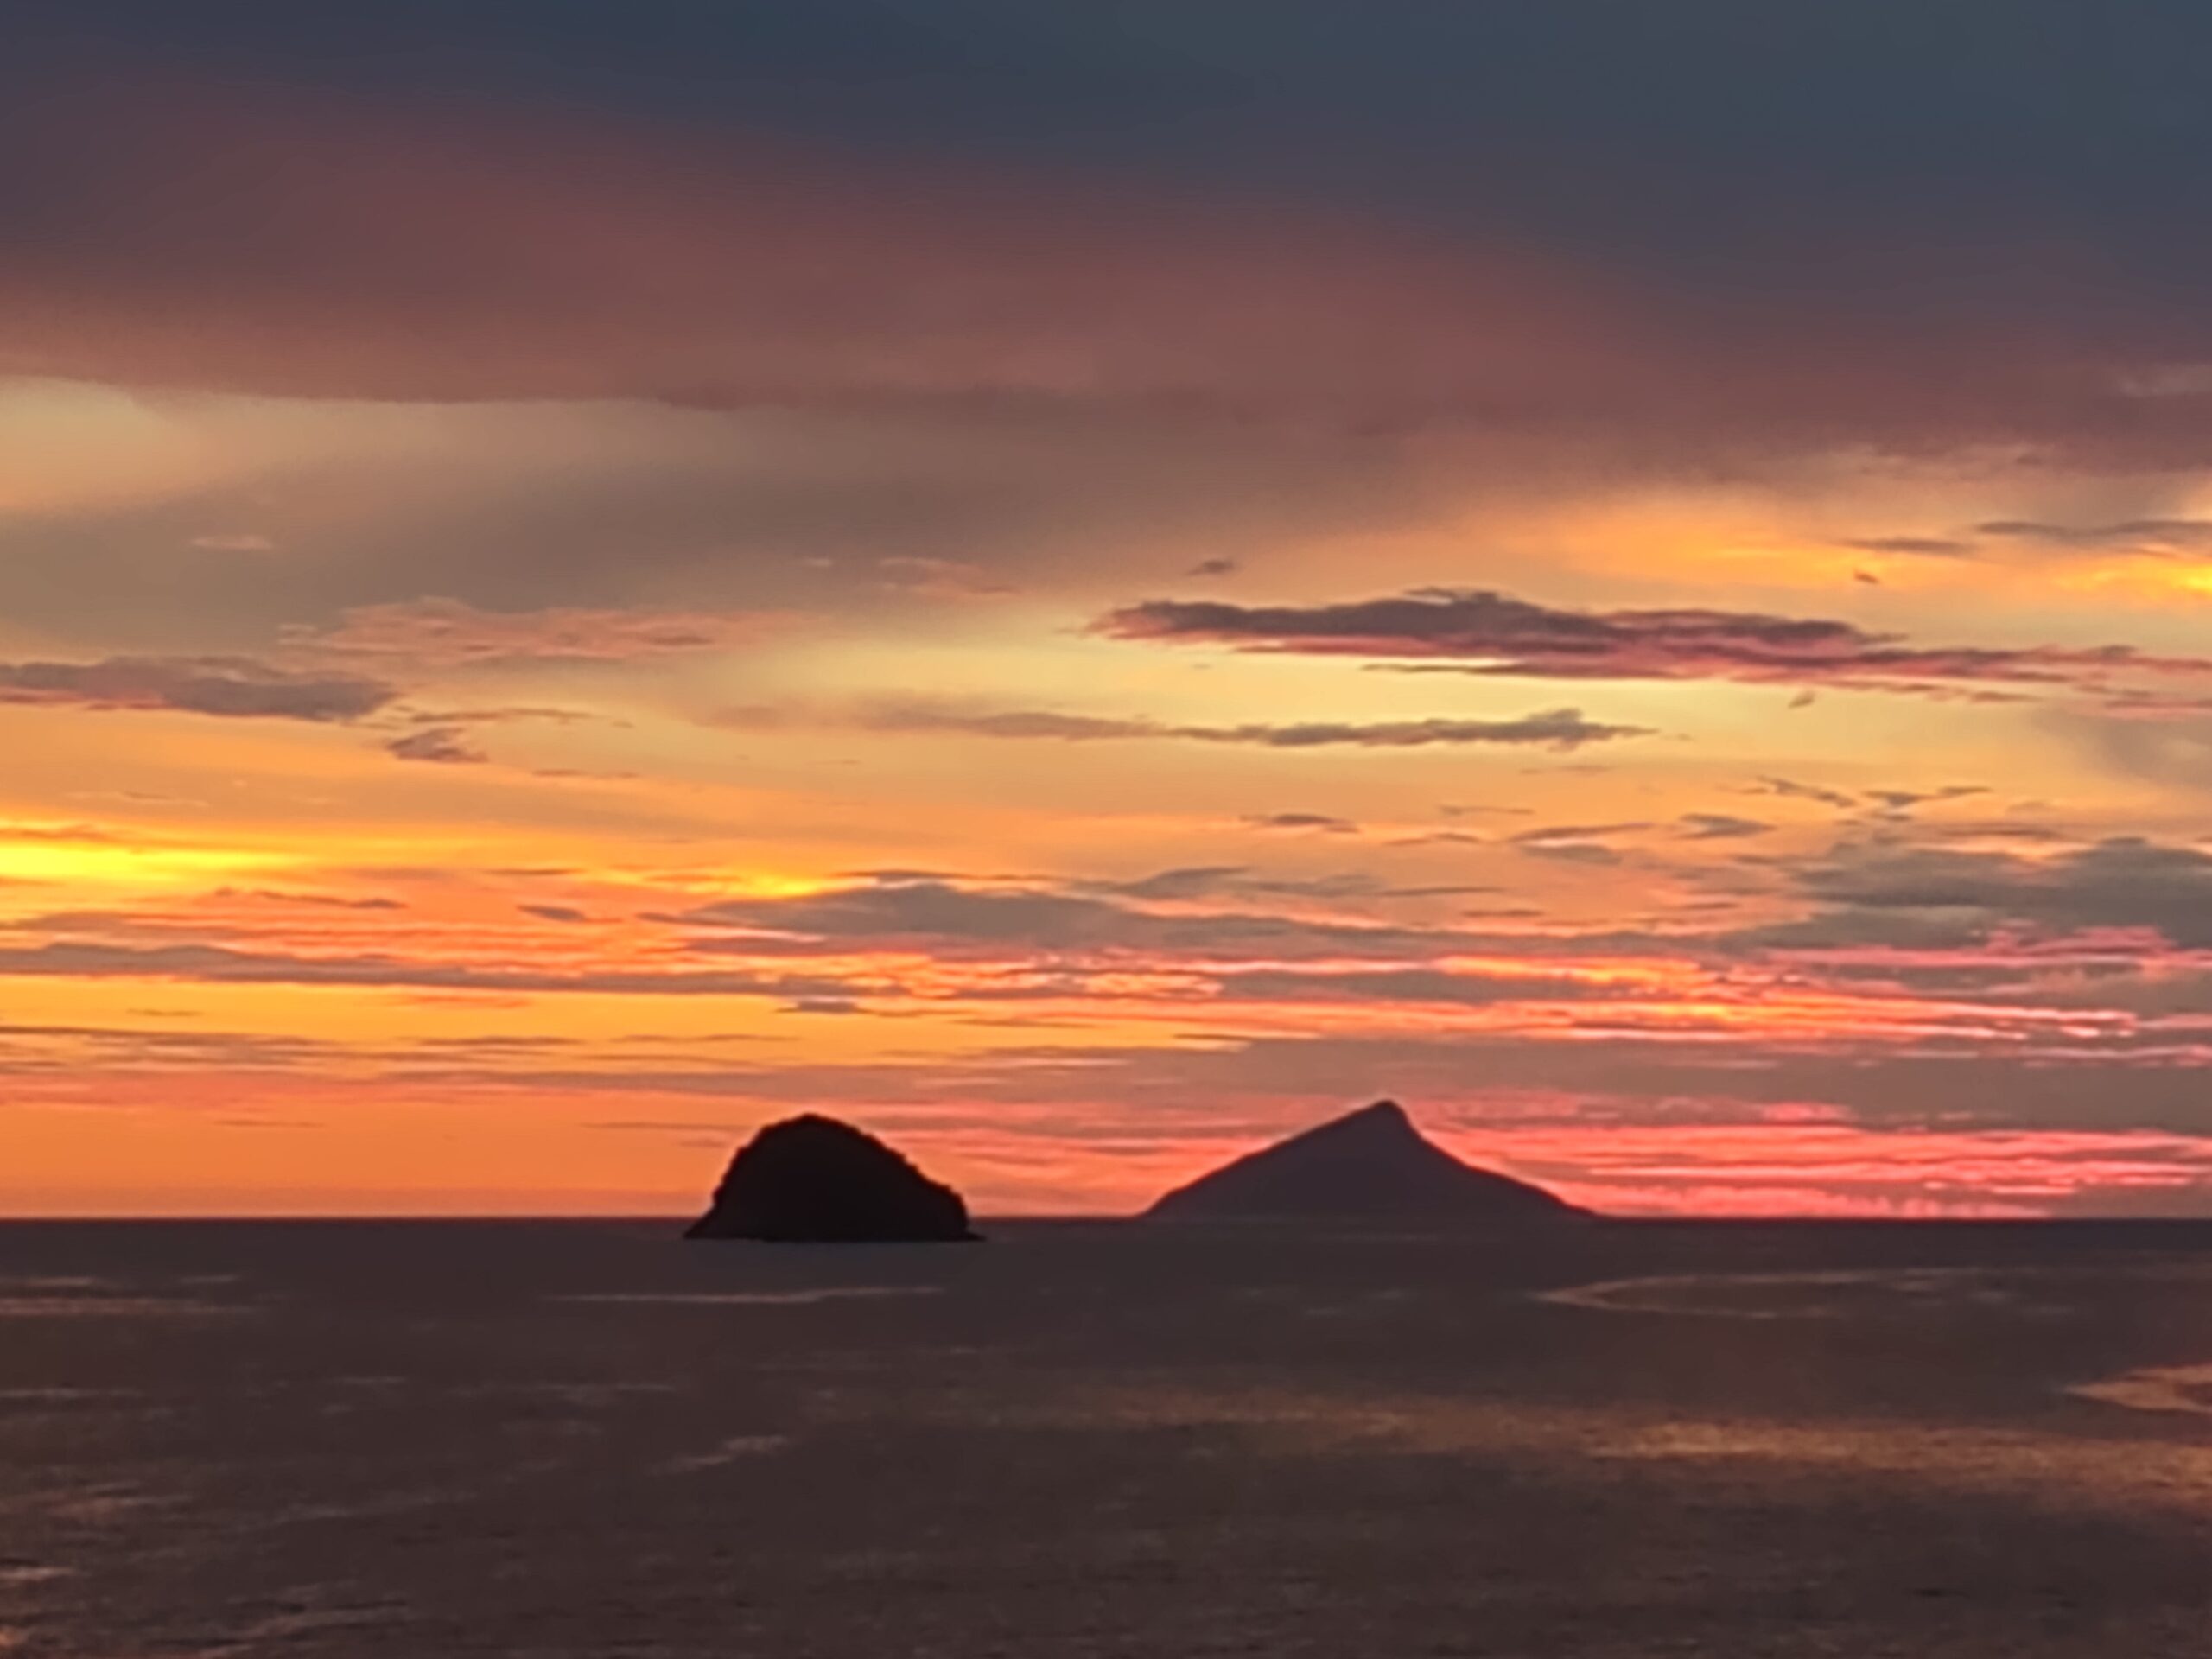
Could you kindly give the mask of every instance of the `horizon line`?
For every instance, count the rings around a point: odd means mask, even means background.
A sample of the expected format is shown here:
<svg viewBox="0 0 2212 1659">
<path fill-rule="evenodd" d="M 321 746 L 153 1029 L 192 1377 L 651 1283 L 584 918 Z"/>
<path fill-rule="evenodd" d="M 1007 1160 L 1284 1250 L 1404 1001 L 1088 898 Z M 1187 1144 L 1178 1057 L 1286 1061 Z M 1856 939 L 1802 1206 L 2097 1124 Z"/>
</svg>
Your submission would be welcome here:
<svg viewBox="0 0 2212 1659">
<path fill-rule="evenodd" d="M 696 1210 L 659 1211 L 319 1211 L 0 1212 L 0 1227 L 266 1224 L 580 1225 L 679 1224 L 696 1219 Z M 1700 1212 L 1631 1213 L 1587 1211 L 1590 1222 L 1624 1226 L 1716 1225 L 1968 1226 L 1980 1228 L 2090 1224 L 2212 1225 L 2212 1213 L 2094 1213 L 2056 1215 L 1936 1215 Z M 1513 1223 L 1433 1223 L 1424 1228 L 1419 1217 L 1358 1214 L 1196 1218 L 1155 1217 L 1142 1211 L 975 1213 L 970 1219 L 981 1225 L 1147 1223 L 1175 1230 L 1217 1230 L 1295 1227 L 1315 1230 L 1350 1224 L 1448 1233 L 1522 1230 Z"/>
</svg>

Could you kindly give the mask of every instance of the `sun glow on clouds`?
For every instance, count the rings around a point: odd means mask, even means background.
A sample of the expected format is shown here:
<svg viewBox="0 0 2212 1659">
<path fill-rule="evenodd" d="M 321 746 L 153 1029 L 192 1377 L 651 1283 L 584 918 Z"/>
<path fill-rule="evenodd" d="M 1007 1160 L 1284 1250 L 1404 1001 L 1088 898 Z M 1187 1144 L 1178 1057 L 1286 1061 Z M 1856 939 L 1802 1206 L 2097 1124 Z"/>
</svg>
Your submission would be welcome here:
<svg viewBox="0 0 2212 1659">
<path fill-rule="evenodd" d="M 1238 186 L 1253 154 L 1302 155 L 1260 99 L 1237 144 L 1075 168 L 1069 137 L 994 153 L 871 100 L 849 132 L 776 131 L 775 107 L 667 126 L 607 96 L 454 95 L 436 111 L 366 83 L 338 98 L 280 54 L 251 88 L 172 71 L 51 83 L 0 110 L 24 150 L 77 158 L 48 216 L 1 247 L 0 407 L 0 1210 L 681 1210 L 743 1129 L 801 1105 L 860 1116 L 1001 1210 L 1126 1209 L 1227 1153 L 1376 1094 L 1405 1097 L 1462 1147 L 1603 1209 L 1897 1215 L 2212 1211 L 2200 1077 L 2211 1058 L 2212 503 L 2198 333 L 2100 206 L 2096 305 L 2065 285 L 1981 292 L 1996 248 L 2063 248 L 2067 202 L 1960 251 L 1929 235 L 1941 167 L 1849 194 L 1827 242 L 1796 208 L 1830 160 L 1774 150 L 1794 211 L 1609 110 L 1556 165 L 1597 173 L 1575 203 L 1688 182 L 1713 248 L 1778 278 L 1738 304 L 1685 294 L 1681 250 L 1631 217 L 1563 231 L 1471 165 L 1446 200 L 1347 143 L 1341 200 L 1319 177 Z M 1397 120 L 1350 85 L 1308 92 L 1359 131 Z"/>
<path fill-rule="evenodd" d="M 294 861 L 291 855 L 227 848 L 112 843 L 81 826 L 0 826 L 0 881 L 39 887 L 145 889 L 189 888 L 212 879 L 276 870 Z"/>
</svg>

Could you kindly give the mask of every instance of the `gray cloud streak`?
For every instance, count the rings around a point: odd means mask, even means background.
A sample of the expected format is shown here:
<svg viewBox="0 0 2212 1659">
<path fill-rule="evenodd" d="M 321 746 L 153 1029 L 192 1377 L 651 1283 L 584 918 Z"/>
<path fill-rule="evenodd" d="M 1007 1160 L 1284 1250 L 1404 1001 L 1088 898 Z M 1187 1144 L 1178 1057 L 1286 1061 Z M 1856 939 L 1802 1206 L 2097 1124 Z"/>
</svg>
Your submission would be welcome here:
<svg viewBox="0 0 2212 1659">
<path fill-rule="evenodd" d="M 357 676 L 289 671 L 248 658 L 227 657 L 115 657 L 86 663 L 39 661 L 0 664 L 0 702 L 130 711 L 163 711 L 232 718 L 268 718 L 326 723 L 353 721 L 385 707 L 399 697 L 397 688 L 380 680 Z"/>
<path fill-rule="evenodd" d="M 1284 749 L 1335 747 L 1404 748 L 1438 746 L 1492 745 L 1572 750 L 1590 744 L 1652 734 L 1649 728 L 1590 720 L 1578 709 L 1561 708 L 1503 719 L 1432 718 L 1377 721 L 1319 721 L 1225 725 L 1168 722 L 1146 718 L 1110 718 L 1039 710 L 970 712 L 923 704 L 892 704 L 865 710 L 853 722 L 866 730 L 894 733 L 939 733 L 1008 739 L 1069 741 L 1173 740 Z M 733 719 L 774 725 L 782 718 L 772 711 L 746 711 Z"/>
<path fill-rule="evenodd" d="M 1923 646 L 1842 621 L 1697 608 L 1596 611 L 1556 608 L 1490 590 L 1428 588 L 1383 598 L 1306 606 L 1248 606 L 1214 601 L 1153 600 L 1113 610 L 1093 623 L 1092 632 L 1109 638 L 1173 644 L 1211 644 L 1243 651 L 1361 658 L 1476 675 L 1579 679 L 1721 679 L 1777 683 L 1853 685 L 1955 696 L 2005 695 L 1967 688 L 1995 686 L 2107 690 L 2113 677 L 2130 672 L 2212 677 L 2212 658 L 2153 657 L 2127 646 Z"/>
</svg>

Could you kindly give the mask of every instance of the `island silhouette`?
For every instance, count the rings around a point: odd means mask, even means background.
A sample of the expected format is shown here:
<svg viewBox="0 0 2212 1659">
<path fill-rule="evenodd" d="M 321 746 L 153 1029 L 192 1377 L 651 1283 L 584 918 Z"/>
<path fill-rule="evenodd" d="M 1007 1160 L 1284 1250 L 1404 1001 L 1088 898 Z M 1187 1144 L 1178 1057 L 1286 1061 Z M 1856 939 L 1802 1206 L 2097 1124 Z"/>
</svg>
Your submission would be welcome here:
<svg viewBox="0 0 2212 1659">
<path fill-rule="evenodd" d="M 925 1175 L 912 1161 L 880 1140 L 842 1122 L 819 1114 L 807 1114 L 765 1126 L 734 1154 L 704 1214 L 685 1234 L 692 1239 L 738 1239 L 785 1243 L 881 1243 L 963 1242 L 975 1239 L 964 1201 L 957 1191 Z"/>
<path fill-rule="evenodd" d="M 1396 1102 L 1384 1099 L 1225 1164 L 1160 1198 L 1142 1214 L 1147 1220 L 1217 1221 L 1366 1218 L 1517 1224 L 1588 1217 L 1590 1213 L 1532 1184 L 1466 1164 L 1424 1137 Z M 927 1177 L 906 1157 L 877 1137 L 826 1115 L 808 1114 L 766 1125 L 734 1154 L 704 1214 L 686 1233 L 688 1238 L 826 1243 L 958 1242 L 975 1240 L 965 1201 L 954 1188 Z"/>
<path fill-rule="evenodd" d="M 1465 1163 L 1424 1137 L 1398 1103 L 1384 1099 L 1233 1160 L 1163 1196 L 1144 1213 L 1147 1218 L 1166 1220 L 1249 1220 L 1343 1217 L 1398 1218 L 1485 1224 L 1546 1222 L 1588 1217 L 1588 1212 L 1535 1185 Z"/>
</svg>

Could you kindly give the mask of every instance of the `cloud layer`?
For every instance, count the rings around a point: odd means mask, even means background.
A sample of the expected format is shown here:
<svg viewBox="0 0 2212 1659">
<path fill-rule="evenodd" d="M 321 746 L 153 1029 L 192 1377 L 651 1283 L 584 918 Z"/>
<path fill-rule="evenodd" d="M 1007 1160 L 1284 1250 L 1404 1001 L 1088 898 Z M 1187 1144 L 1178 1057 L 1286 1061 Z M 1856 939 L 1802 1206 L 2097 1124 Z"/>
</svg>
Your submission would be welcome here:
<svg viewBox="0 0 2212 1659">
<path fill-rule="evenodd" d="M 1703 609 L 1579 611 L 1548 607 L 1488 590 L 1428 589 L 1387 598 L 1309 606 L 1250 606 L 1217 601 L 1150 600 L 1111 612 L 1093 624 L 1096 632 L 1121 639 L 1227 645 L 1234 649 L 1452 664 L 1457 671 L 1514 677 L 1580 679 L 1717 679 L 1908 690 L 1959 684 L 2105 690 L 2128 673 L 2212 677 L 2212 658 L 2156 657 L 2127 646 L 1942 647 L 1920 645 L 1840 621 Z"/>
<path fill-rule="evenodd" d="M 1325 721 L 1223 725 L 1178 723 L 1151 719 L 1102 717 L 1043 710 L 965 710 L 918 702 L 882 704 L 860 712 L 849 722 L 858 729 L 888 734 L 935 734 L 1077 743 L 1146 740 L 1173 740 L 1288 750 L 1338 747 L 1403 748 L 1479 745 L 1571 750 L 1587 745 L 1651 734 L 1649 728 L 1588 720 L 1579 709 L 1563 708 L 1496 720 L 1443 718 L 1376 721 Z M 776 710 L 734 711 L 722 717 L 723 723 L 773 728 L 789 720 Z"/>
<path fill-rule="evenodd" d="M 231 718 L 281 719 L 326 723 L 356 720 L 385 708 L 400 696 L 396 687 L 372 678 L 290 670 L 239 658 L 112 658 L 86 663 L 35 661 L 0 664 L 0 702 L 110 710 L 176 712 Z"/>
<path fill-rule="evenodd" d="M 340 97 L 264 73 L 225 77 L 186 60 L 135 79 L 24 58 L 39 91 L 8 101 L 9 149 L 67 159 L 67 174 L 0 190 L 2 344 L 19 372 L 205 387 L 368 397 L 645 397 L 723 406 L 938 404 L 1146 411 L 1156 418 L 1323 422 L 1359 429 L 1464 429 L 1618 465 L 1737 465 L 1865 443 L 1903 454 L 2006 444 L 2153 465 L 2200 453 L 2212 411 L 2186 369 L 2212 358 L 2212 333 L 2172 296 L 2212 266 L 2207 250 L 2146 212 L 2114 237 L 2114 194 L 2050 189 L 2038 220 L 2008 169 L 2005 192 L 1916 201 L 1932 183 L 1986 172 L 1986 156 L 1937 131 L 1920 135 L 1961 173 L 1898 156 L 1874 188 L 1855 99 L 1847 123 L 1809 28 L 1782 41 L 1744 15 L 1675 67 L 1699 85 L 1733 51 L 1786 54 L 1807 108 L 1834 123 L 1792 145 L 1714 149 L 1713 126 L 1753 114 L 1715 85 L 1697 110 L 1633 98 L 1610 110 L 1569 72 L 1591 49 L 1574 30 L 1549 42 L 1434 27 L 1395 6 L 1358 19 L 1377 56 L 1336 80 L 1235 29 L 1216 38 L 1236 83 L 1288 73 L 1269 123 L 1287 147 L 1271 180 L 1187 127 L 1181 153 L 1142 157 L 1138 188 L 1006 132 L 1000 144 L 884 141 L 885 107 L 857 96 L 881 66 L 845 63 L 859 137 L 763 125 L 756 103 L 671 130 L 610 104 L 556 122 L 529 96 L 428 105 L 386 86 Z M 1573 132 L 1516 87 L 1426 106 L 1374 101 L 1379 85 L 1429 77 L 1435 49 L 1466 71 L 1516 61 L 1578 114 Z M 1316 105 L 1367 135 L 1316 156 Z M 2168 181 L 2203 165 L 2185 145 L 2145 153 Z M 1037 42 L 978 14 L 968 23 L 1023 58 Z M 1188 65 L 1155 49 L 1139 59 L 1172 85 Z M 344 60 L 311 48 L 294 66 L 308 80 Z M 1069 48 L 1118 55 L 1130 42 L 1093 39 Z"/>
</svg>

